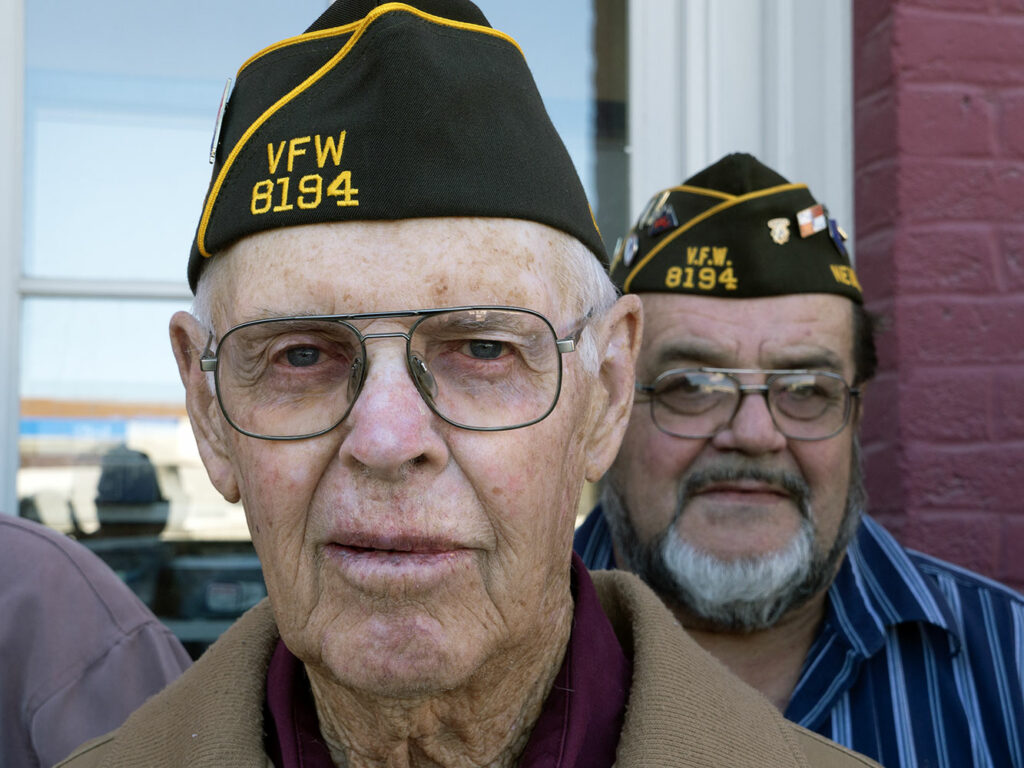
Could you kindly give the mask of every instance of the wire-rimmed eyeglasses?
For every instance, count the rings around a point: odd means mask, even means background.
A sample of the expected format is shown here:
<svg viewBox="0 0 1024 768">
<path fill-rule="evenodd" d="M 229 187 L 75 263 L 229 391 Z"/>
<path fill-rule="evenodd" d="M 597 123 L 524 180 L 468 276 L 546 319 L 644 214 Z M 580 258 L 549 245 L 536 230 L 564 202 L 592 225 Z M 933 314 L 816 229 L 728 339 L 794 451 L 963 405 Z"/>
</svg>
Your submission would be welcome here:
<svg viewBox="0 0 1024 768">
<path fill-rule="evenodd" d="M 424 401 L 437 416 L 456 427 L 478 431 L 500 431 L 528 426 L 546 418 L 557 404 L 562 383 L 562 355 L 575 350 L 587 317 L 567 337 L 559 338 L 549 320 L 534 310 L 506 306 L 468 306 L 451 308 L 320 316 L 295 316 L 255 320 L 234 326 L 223 335 L 214 353 L 212 335 L 200 359 L 201 370 L 214 373 L 218 402 L 227 421 L 241 433 L 261 439 L 292 440 L 319 436 L 337 427 L 348 416 L 366 381 L 368 366 L 365 341 L 376 338 L 405 338 L 408 373 Z M 416 318 L 408 330 L 364 334 L 365 324 L 372 320 Z"/>
<path fill-rule="evenodd" d="M 839 374 L 828 371 L 792 369 L 734 369 L 701 367 L 696 369 L 671 369 L 660 374 L 648 385 L 637 384 L 638 402 L 649 399 L 653 423 L 664 433 L 683 438 L 709 438 L 725 428 L 735 416 L 745 395 L 758 394 L 764 396 L 775 427 L 788 438 L 809 441 L 826 439 L 840 433 L 850 419 L 852 398 L 860 396 L 860 388 L 851 388 Z M 737 376 L 749 374 L 766 376 L 764 384 L 743 384 Z"/>
</svg>

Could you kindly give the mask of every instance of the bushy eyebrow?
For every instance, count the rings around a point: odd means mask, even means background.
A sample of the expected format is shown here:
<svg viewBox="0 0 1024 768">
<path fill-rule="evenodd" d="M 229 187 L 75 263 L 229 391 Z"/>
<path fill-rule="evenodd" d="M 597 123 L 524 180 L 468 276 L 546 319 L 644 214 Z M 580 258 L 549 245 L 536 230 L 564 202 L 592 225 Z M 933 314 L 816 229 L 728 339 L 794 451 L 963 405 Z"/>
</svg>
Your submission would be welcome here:
<svg viewBox="0 0 1024 768">
<path fill-rule="evenodd" d="M 654 374 L 682 365 L 691 364 L 697 367 L 737 367 L 737 361 L 733 352 L 728 348 L 708 340 L 691 338 L 674 341 L 662 347 L 648 365 L 649 372 Z M 791 349 L 783 350 L 766 358 L 764 367 L 774 369 L 808 369 L 841 372 L 844 368 L 844 363 L 840 355 L 828 348 L 816 345 L 808 345 Z"/>
<path fill-rule="evenodd" d="M 704 339 L 691 338 L 675 340 L 661 347 L 648 366 L 653 372 L 659 372 L 685 363 L 711 367 L 728 367 L 728 364 L 734 361 L 729 349 Z"/>
<path fill-rule="evenodd" d="M 841 372 L 843 368 L 843 362 L 839 355 L 826 348 L 814 347 L 803 350 L 786 351 L 770 360 L 771 367 L 785 369 L 808 369 Z"/>
</svg>

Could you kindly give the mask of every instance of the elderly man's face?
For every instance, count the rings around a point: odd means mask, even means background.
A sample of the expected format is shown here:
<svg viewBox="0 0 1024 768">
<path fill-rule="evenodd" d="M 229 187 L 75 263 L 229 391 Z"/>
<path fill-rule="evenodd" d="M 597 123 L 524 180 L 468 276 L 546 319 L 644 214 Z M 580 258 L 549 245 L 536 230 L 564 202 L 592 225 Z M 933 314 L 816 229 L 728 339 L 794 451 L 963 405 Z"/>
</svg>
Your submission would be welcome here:
<svg viewBox="0 0 1024 768">
<path fill-rule="evenodd" d="M 533 426 L 502 432 L 472 432 L 446 424 L 429 409 L 409 376 L 402 337 L 367 340 L 366 384 L 343 424 L 321 436 L 279 443 L 245 436 L 228 427 L 193 366 L 178 353 L 189 390 L 190 411 L 210 477 L 227 498 L 241 497 L 283 639 L 297 656 L 347 686 L 387 694 L 430 692 L 459 685 L 486 661 L 512 649 L 550 642 L 551 629 L 571 611 L 568 564 L 575 511 L 584 475 L 596 479 L 612 460 L 629 409 L 626 402 L 619 415 L 604 413 L 608 397 L 598 378 L 583 373 L 577 353 L 564 356 L 561 398 L 550 416 Z M 435 219 L 384 223 L 327 224 L 276 230 L 246 238 L 212 264 L 213 318 L 217 339 L 236 324 L 252 319 L 301 314 L 343 314 L 469 305 L 511 305 L 534 309 L 549 318 L 560 338 L 576 328 L 582 319 L 558 288 L 557 271 L 565 266 L 552 242 L 565 236 L 539 224 L 507 220 Z M 172 337 L 188 333 L 193 345 L 206 342 L 187 314 L 172 321 Z M 410 319 L 371 320 L 362 333 L 405 332 Z M 624 391 L 632 385 L 628 362 L 619 376 Z"/>
<path fill-rule="evenodd" d="M 846 512 L 857 419 L 833 438 L 808 442 L 786 438 L 774 425 L 764 397 L 752 393 L 744 398 L 732 422 L 711 438 L 678 438 L 661 432 L 652 421 L 648 403 L 637 402 L 618 458 L 609 474 L 610 492 L 606 494 L 619 554 L 633 569 L 653 571 L 652 584 L 694 616 L 712 625 L 753 630 L 778 618 L 771 607 L 806 598 L 808 585 L 819 591 L 835 567 L 834 544 L 848 533 Z M 647 384 L 664 371 L 675 368 L 814 369 L 833 371 L 850 383 L 854 375 L 851 302 L 842 297 L 819 293 L 751 299 L 731 299 L 644 293 L 645 327 L 636 380 Z M 817 576 L 801 586 L 798 568 L 819 570 Z M 763 384 L 764 374 L 741 374 L 743 383 Z M 742 574 L 736 564 L 756 565 Z M 742 610 L 735 609 L 763 589 Z"/>
</svg>

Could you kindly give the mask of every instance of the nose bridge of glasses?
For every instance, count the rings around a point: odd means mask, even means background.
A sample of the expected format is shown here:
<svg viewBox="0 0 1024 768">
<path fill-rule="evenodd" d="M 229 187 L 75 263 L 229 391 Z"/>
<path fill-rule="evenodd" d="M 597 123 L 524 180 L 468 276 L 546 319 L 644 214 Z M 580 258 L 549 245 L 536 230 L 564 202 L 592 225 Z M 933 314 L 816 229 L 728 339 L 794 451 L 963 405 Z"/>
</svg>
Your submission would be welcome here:
<svg viewBox="0 0 1024 768">
<path fill-rule="evenodd" d="M 360 339 L 364 342 L 371 339 L 388 338 L 403 338 L 408 342 L 411 336 L 411 332 L 392 331 L 394 332 L 391 332 L 360 333 Z"/>
<path fill-rule="evenodd" d="M 406 343 L 403 351 L 404 365 L 416 389 L 427 404 L 431 405 L 438 392 L 438 386 L 434 376 L 427 366 L 426 362 L 412 348 L 412 336 L 419 324 L 417 323 L 407 331 L 382 331 L 369 333 L 357 332 L 365 350 L 367 341 L 372 340 L 393 338 L 398 339 L 404 339 Z M 364 352 L 365 361 L 359 373 L 359 379 L 352 394 L 353 400 L 361 394 L 370 367 L 369 352 Z"/>
<path fill-rule="evenodd" d="M 401 339 L 405 341 L 401 351 L 401 359 L 408 365 L 409 350 L 412 331 L 383 331 L 368 333 L 364 333 L 360 331 L 356 331 L 359 340 L 363 350 L 363 355 L 364 359 L 363 363 L 364 375 L 369 370 L 370 364 L 370 354 L 366 345 L 368 341 L 387 339 Z"/>
<path fill-rule="evenodd" d="M 734 423 L 744 406 L 748 409 L 758 407 L 757 403 L 747 403 L 748 395 L 760 395 L 760 400 L 775 430 L 781 431 L 778 423 L 776 410 L 770 397 L 771 387 L 770 383 L 743 383 L 734 377 L 730 377 L 735 383 L 735 401 L 730 418 L 724 426 Z"/>
</svg>

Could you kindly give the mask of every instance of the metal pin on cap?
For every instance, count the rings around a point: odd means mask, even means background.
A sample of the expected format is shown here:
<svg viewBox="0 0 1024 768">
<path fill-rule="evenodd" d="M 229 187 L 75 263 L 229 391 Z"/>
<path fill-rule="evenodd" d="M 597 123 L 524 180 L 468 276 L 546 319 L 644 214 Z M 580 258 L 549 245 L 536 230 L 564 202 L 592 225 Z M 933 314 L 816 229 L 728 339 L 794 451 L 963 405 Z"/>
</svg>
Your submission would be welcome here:
<svg viewBox="0 0 1024 768">
<path fill-rule="evenodd" d="M 211 143 L 209 159 L 210 165 L 215 162 L 216 153 L 219 140 L 227 102 L 229 97 L 233 80 L 229 76 L 225 84 L 217 113 L 214 132 Z"/>
</svg>

